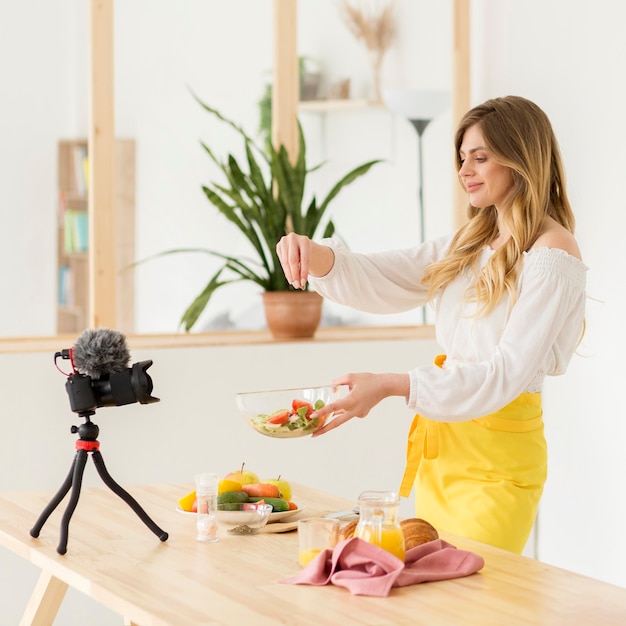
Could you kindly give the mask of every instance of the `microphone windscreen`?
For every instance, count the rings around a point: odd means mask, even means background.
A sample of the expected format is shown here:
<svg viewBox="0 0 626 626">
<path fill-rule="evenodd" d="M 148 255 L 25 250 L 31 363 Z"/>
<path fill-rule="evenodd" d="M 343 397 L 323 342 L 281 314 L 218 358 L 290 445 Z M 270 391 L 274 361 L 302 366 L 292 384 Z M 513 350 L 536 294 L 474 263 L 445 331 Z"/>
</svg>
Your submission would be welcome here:
<svg viewBox="0 0 626 626">
<path fill-rule="evenodd" d="M 81 373 L 97 379 L 105 375 L 124 371 L 128 366 L 130 355 L 125 336 L 118 331 L 102 328 L 98 329 L 87 329 L 78 337 L 73 347 L 73 362 L 76 369 Z"/>
</svg>

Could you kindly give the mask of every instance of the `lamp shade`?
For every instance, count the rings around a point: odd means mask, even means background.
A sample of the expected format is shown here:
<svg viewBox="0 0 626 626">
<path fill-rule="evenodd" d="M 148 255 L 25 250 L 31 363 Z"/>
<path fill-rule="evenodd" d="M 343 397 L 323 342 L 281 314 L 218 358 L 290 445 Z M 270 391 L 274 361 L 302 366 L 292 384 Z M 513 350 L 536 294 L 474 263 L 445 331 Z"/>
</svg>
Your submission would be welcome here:
<svg viewBox="0 0 626 626">
<path fill-rule="evenodd" d="M 428 90 L 394 89 L 384 89 L 382 95 L 384 104 L 393 112 L 410 120 L 416 119 L 425 120 L 431 120 L 444 111 L 450 102 L 450 93 L 446 91 Z"/>
</svg>

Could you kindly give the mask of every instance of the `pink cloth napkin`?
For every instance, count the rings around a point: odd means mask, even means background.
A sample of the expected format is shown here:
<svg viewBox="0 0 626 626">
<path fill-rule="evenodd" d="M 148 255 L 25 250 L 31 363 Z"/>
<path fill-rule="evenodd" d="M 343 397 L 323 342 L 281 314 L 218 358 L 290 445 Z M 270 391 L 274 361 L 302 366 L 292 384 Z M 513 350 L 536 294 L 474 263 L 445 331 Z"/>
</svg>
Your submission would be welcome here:
<svg viewBox="0 0 626 626">
<path fill-rule="evenodd" d="M 345 587 L 353 594 L 383 597 L 388 595 L 392 587 L 399 587 L 418 583 L 463 577 L 475 573 L 484 567 L 484 559 L 474 553 L 457 549 L 456 547 L 440 539 L 428 542 L 407 551 L 405 563 L 390 553 L 359 538 L 354 537 L 341 542 L 332 550 L 323 551 L 296 575 L 277 581 L 281 583 L 319 585 L 332 584 Z"/>
</svg>

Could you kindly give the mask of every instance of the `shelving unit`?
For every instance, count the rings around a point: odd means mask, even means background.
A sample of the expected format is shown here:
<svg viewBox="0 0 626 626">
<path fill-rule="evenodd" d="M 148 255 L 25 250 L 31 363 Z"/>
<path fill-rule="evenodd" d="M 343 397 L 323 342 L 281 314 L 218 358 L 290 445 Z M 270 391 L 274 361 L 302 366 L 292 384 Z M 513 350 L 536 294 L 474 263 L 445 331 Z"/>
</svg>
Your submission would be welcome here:
<svg viewBox="0 0 626 626">
<path fill-rule="evenodd" d="M 58 185 L 59 199 L 57 245 L 57 266 L 58 282 L 57 305 L 57 333 L 62 334 L 80 333 L 89 322 L 88 188 L 89 190 L 87 139 L 74 140 L 61 140 L 58 145 Z M 118 275 L 116 286 L 118 329 L 123 332 L 132 332 L 134 325 L 134 270 L 126 268 L 134 262 L 135 212 L 135 141 L 128 139 L 118 139 L 116 143 L 115 166 L 115 198 L 116 264 Z"/>
</svg>

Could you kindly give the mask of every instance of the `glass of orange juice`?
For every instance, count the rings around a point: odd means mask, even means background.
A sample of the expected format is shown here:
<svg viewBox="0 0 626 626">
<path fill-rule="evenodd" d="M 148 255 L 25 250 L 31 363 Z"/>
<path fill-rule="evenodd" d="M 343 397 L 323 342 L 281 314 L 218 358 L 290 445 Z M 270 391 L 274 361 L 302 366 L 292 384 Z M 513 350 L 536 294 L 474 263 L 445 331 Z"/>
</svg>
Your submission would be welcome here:
<svg viewBox="0 0 626 626">
<path fill-rule="evenodd" d="M 306 566 L 318 555 L 324 550 L 334 548 L 338 541 L 340 524 L 339 519 L 317 518 L 307 518 L 298 521 L 299 562 L 302 567 Z"/>
<path fill-rule="evenodd" d="M 403 532 L 399 522 L 399 495 L 395 492 L 369 491 L 362 493 L 359 497 L 359 521 L 354 532 L 354 536 L 386 550 L 401 560 L 405 560 L 406 552 Z"/>
</svg>

